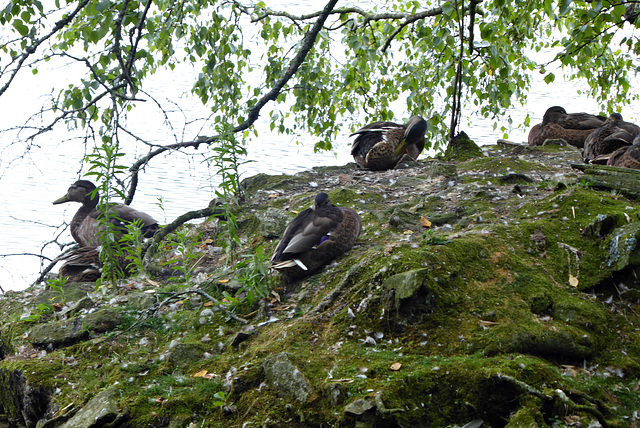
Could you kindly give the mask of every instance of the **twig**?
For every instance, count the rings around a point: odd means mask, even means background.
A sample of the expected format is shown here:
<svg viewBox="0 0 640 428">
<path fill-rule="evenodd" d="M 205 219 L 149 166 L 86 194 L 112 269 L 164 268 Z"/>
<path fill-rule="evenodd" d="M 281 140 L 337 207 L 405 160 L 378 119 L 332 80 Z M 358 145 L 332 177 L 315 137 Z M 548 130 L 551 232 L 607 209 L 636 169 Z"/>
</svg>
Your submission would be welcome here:
<svg viewBox="0 0 640 428">
<path fill-rule="evenodd" d="M 89 0 L 82 0 L 71 13 L 65 14 L 63 18 L 55 24 L 53 29 L 47 34 L 35 41 L 29 46 L 26 47 L 24 52 L 20 56 L 15 69 L 9 74 L 9 78 L 5 85 L 0 88 L 0 96 L 6 91 L 19 71 L 21 70 L 24 63 L 31 54 L 35 53 L 38 47 L 55 34 L 70 23 L 75 17 L 89 2 Z"/>
<path fill-rule="evenodd" d="M 221 302 L 202 290 L 193 288 L 182 292 L 173 293 L 168 297 L 161 301 L 156 303 L 144 311 L 138 319 L 130 327 L 125 330 L 120 331 L 113 335 L 112 338 L 118 337 L 121 334 L 131 330 L 135 327 L 143 320 L 145 316 L 152 316 L 156 314 L 158 310 L 173 300 L 176 300 L 185 295 L 190 294 L 199 294 L 218 305 L 223 312 L 230 318 L 236 321 L 246 325 L 248 321 L 227 310 Z"/>
<path fill-rule="evenodd" d="M 565 392 L 560 389 L 555 389 L 553 395 L 549 395 L 525 383 L 507 375 L 498 374 L 498 378 L 504 380 L 517 386 L 526 392 L 539 398 L 544 401 L 549 402 L 559 400 L 562 404 L 566 405 L 568 409 L 577 412 L 581 412 L 589 414 L 593 416 L 599 421 L 603 428 L 607 428 L 610 426 L 600 411 L 590 406 L 577 404 L 568 397 Z M 580 397 L 594 403 L 600 407 L 606 408 L 603 403 L 590 397 L 585 394 L 580 394 Z"/>
</svg>

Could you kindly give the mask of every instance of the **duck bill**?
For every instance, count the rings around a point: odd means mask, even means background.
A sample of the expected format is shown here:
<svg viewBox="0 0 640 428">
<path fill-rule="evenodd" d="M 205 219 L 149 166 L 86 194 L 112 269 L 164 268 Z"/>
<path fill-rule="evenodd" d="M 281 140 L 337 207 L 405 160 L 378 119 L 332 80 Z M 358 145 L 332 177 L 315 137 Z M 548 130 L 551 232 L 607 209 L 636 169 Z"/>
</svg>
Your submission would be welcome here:
<svg viewBox="0 0 640 428">
<path fill-rule="evenodd" d="M 396 156 L 400 157 L 401 156 L 406 152 L 407 144 L 406 139 L 403 139 L 403 140 L 399 142 L 394 151 Z"/>
<path fill-rule="evenodd" d="M 69 202 L 68 194 L 54 201 L 53 204 L 60 204 L 64 203 Z"/>
</svg>

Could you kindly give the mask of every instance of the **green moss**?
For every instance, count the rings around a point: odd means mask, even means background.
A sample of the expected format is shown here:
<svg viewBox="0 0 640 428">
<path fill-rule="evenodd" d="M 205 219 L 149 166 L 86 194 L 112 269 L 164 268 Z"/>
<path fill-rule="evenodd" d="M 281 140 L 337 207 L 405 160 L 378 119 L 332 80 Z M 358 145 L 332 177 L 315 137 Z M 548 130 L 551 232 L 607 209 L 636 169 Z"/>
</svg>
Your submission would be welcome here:
<svg viewBox="0 0 640 428">
<path fill-rule="evenodd" d="M 470 159 L 484 156 L 483 152 L 475 142 L 468 137 L 466 133 L 461 132 L 450 141 L 445 151 L 444 156 L 445 161 L 452 161 L 463 162 Z"/>
</svg>

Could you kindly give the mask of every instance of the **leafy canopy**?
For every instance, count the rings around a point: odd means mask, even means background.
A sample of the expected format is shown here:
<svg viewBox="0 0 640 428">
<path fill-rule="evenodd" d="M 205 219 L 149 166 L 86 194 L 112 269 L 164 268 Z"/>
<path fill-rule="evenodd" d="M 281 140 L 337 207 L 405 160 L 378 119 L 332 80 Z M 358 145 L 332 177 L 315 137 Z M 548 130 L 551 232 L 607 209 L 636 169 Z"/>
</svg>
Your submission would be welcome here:
<svg viewBox="0 0 640 428">
<path fill-rule="evenodd" d="M 84 65 L 86 74 L 71 86 L 59 88 L 51 106 L 57 119 L 80 128 L 96 127 L 100 138 L 116 141 L 127 125 L 120 118 L 146 96 L 144 89 L 156 71 L 186 62 L 196 64 L 201 71 L 191 90 L 213 112 L 211 128 L 235 132 L 247 130 L 260 112 L 268 115 L 273 132 L 292 134 L 305 132 L 317 136 L 316 149 L 331 149 L 331 142 L 343 127 L 351 129 L 372 120 L 401 120 L 400 115 L 421 114 L 429 121 L 429 142 L 437 148 L 445 144 L 447 127 L 458 127 L 457 121 L 449 123 L 457 95 L 462 113 L 497 119 L 515 102 L 524 102 L 531 83 L 530 72 L 541 72 L 550 83 L 558 72 L 586 80 L 585 91 L 610 112 L 638 95 L 630 93 L 640 45 L 636 34 L 625 29 L 639 26 L 634 3 L 621 1 L 529 0 L 521 3 L 503 0 L 430 2 L 386 0 L 370 10 L 328 2 L 324 9 L 325 22 L 311 41 L 304 39 L 324 12 L 310 8 L 302 14 L 268 8 L 266 1 L 253 3 L 230 0 L 91 0 L 43 2 L 36 0 L 12 0 L 0 12 L 0 24 L 3 30 L 0 42 L 0 97 L 19 73 L 38 72 L 41 61 L 72 60 Z M 537 64 L 531 56 L 544 49 L 558 52 L 550 63 Z M 299 65 L 293 66 L 293 58 L 302 51 L 306 42 L 310 44 Z M 52 128 L 46 123 L 27 138 L 35 138 Z"/>
</svg>

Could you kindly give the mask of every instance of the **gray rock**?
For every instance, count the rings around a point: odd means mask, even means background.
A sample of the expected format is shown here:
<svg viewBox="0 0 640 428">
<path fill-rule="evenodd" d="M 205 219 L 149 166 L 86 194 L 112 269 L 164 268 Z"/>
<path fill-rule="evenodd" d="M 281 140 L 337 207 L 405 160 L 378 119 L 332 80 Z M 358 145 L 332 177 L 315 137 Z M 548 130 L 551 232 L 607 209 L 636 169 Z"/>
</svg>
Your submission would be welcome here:
<svg viewBox="0 0 640 428">
<path fill-rule="evenodd" d="M 103 428 L 116 427 L 120 425 L 125 415 L 119 412 L 117 404 L 120 393 L 117 388 L 111 387 L 99 393 L 69 420 L 60 427 L 63 428 L 95 428 L 99 427 Z"/>
<path fill-rule="evenodd" d="M 205 348 L 200 344 L 179 343 L 175 343 L 168 352 L 167 356 L 167 360 L 174 365 L 178 367 L 187 367 L 191 364 L 204 358 Z"/>
<path fill-rule="evenodd" d="M 145 293 L 136 293 L 128 296 L 128 304 L 133 308 L 140 311 L 145 310 L 149 308 L 156 303 L 157 299 L 156 295 Z"/>
<path fill-rule="evenodd" d="M 92 309 L 95 305 L 92 299 L 87 296 L 74 303 L 74 304 L 57 314 L 58 318 L 62 319 L 63 318 L 74 315 L 78 313 L 84 309 Z"/>
<path fill-rule="evenodd" d="M 89 338 L 91 333 L 100 333 L 112 330 L 121 324 L 121 314 L 107 307 L 81 317 L 76 317 L 71 319 L 43 324 L 32 327 L 29 335 L 29 339 L 33 346 L 40 347 L 49 347 L 56 348 L 70 345 Z"/>
<path fill-rule="evenodd" d="M 610 214 L 598 214 L 593 222 L 584 227 L 584 236 L 603 237 L 607 235 L 617 224 L 621 222 L 618 216 Z"/>
<path fill-rule="evenodd" d="M 0 391 L 0 398 L 2 402 L 3 412 L 6 418 L 2 422 L 9 422 L 8 426 L 26 426 L 30 428 L 35 427 L 38 420 L 42 418 L 46 412 L 49 405 L 51 395 L 53 391 L 49 388 L 39 387 L 30 384 L 21 370 L 12 370 L 11 369 L 0 369 L 0 383 L 2 386 L 2 391 Z M 0 426 L 4 426 L 1 421 Z"/>
<path fill-rule="evenodd" d="M 394 275 L 383 282 L 382 287 L 385 293 L 385 306 L 389 313 L 394 313 L 398 316 L 408 316 L 433 313 L 435 306 L 436 296 L 425 284 L 430 270 L 426 268 L 409 271 Z"/>
<path fill-rule="evenodd" d="M 609 243 L 609 249 L 608 266 L 613 268 L 614 271 L 619 271 L 629 266 L 640 264 L 640 252 L 638 246 L 638 241 L 640 238 L 640 222 L 634 222 L 617 228 L 611 235 L 611 239 Z"/>
<path fill-rule="evenodd" d="M 372 410 L 375 411 L 376 406 L 374 402 L 370 400 L 362 399 L 357 399 L 345 406 L 344 412 L 350 415 L 357 416 L 361 416 L 368 412 Z"/>
<path fill-rule="evenodd" d="M 309 382 L 301 371 L 291 362 L 287 353 L 282 353 L 271 355 L 266 358 L 263 364 L 263 368 L 267 382 L 272 385 L 280 396 L 287 398 L 294 399 L 302 403 L 309 402 L 313 397 L 313 391 Z"/>
<path fill-rule="evenodd" d="M 291 219 L 281 210 L 273 208 L 267 208 L 264 212 L 258 215 L 259 222 L 258 231 L 261 236 L 265 238 L 276 238 L 281 237 L 288 224 Z"/>
<path fill-rule="evenodd" d="M 399 228 L 403 228 L 419 226 L 420 222 L 420 215 L 396 208 L 393 211 L 389 219 L 389 224 L 395 227 Z"/>
</svg>

